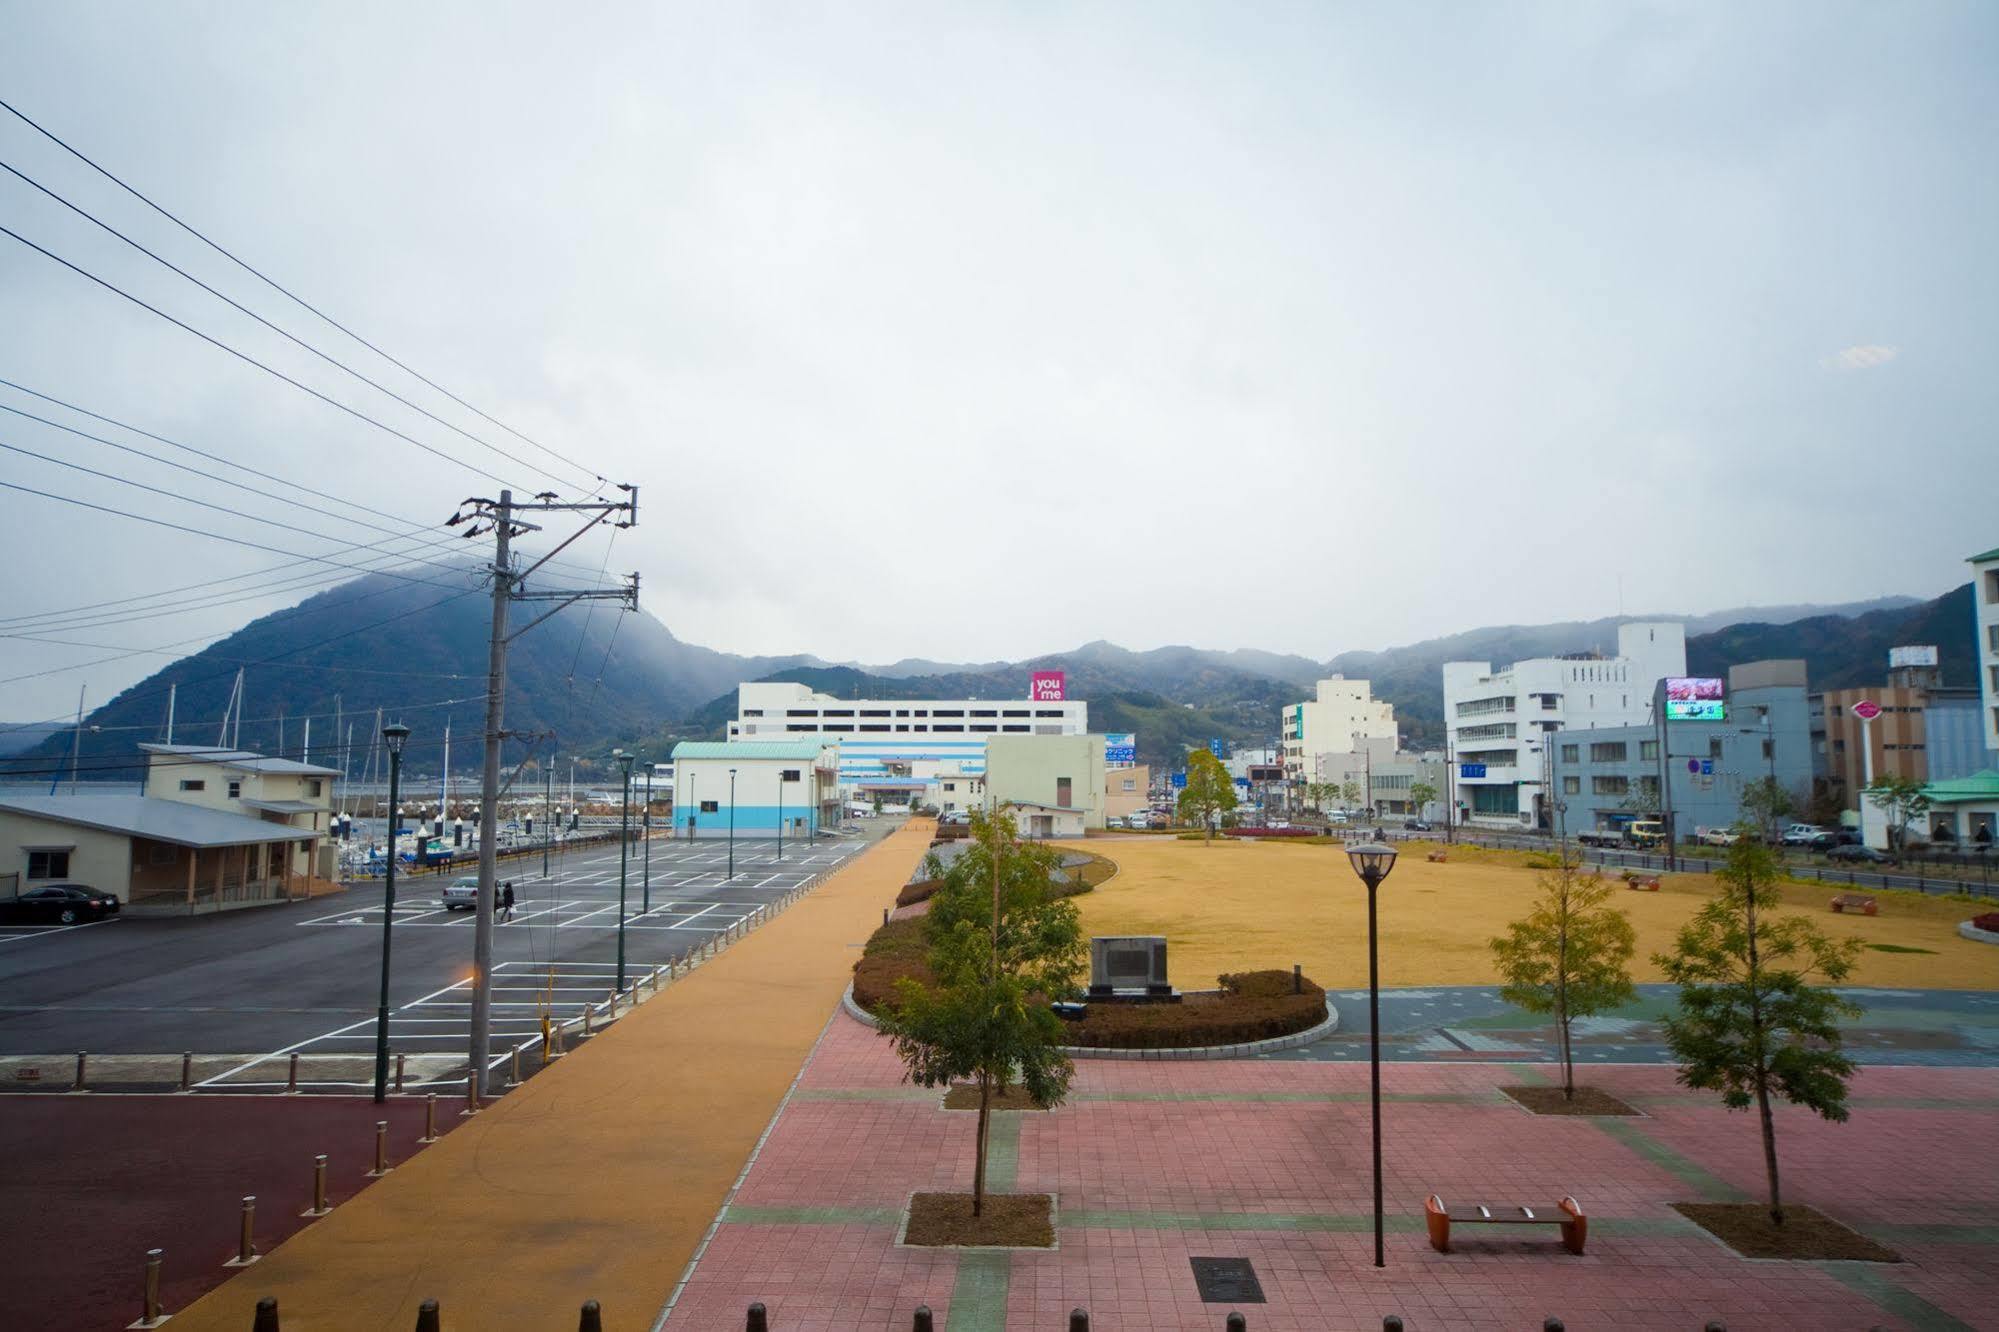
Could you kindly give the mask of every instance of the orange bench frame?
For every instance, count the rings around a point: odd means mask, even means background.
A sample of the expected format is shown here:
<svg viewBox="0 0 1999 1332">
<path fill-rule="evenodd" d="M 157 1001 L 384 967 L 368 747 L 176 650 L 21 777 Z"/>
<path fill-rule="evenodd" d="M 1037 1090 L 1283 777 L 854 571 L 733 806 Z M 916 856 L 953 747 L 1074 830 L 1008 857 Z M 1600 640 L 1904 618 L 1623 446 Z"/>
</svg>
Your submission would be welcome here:
<svg viewBox="0 0 1999 1332">
<path fill-rule="evenodd" d="M 1587 1217 L 1572 1195 L 1561 1197 L 1555 1214 L 1536 1214 L 1526 1206 L 1512 1205 L 1501 1207 L 1479 1206 L 1477 1216 L 1462 1212 L 1454 1217 L 1437 1194 L 1433 1193 L 1425 1199 L 1425 1215 L 1430 1243 L 1438 1252 L 1450 1253 L 1450 1233 L 1453 1219 L 1468 1224 L 1556 1224 L 1561 1228 L 1563 1246 L 1574 1255 L 1584 1255 L 1587 1235 Z"/>
</svg>

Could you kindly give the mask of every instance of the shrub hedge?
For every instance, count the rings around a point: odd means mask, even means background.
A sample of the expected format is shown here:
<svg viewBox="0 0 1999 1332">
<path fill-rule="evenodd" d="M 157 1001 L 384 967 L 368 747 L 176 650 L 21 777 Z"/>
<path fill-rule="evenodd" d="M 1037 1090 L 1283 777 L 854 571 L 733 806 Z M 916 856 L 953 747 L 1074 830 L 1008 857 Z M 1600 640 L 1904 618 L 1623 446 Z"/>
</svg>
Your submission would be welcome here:
<svg viewBox="0 0 1999 1332">
<path fill-rule="evenodd" d="M 1080 867 L 1080 882 L 1065 879 L 1057 896 L 1074 896 L 1091 890 L 1114 875 L 1117 869 L 1115 864 L 1103 857 L 1093 855 Z M 916 880 L 905 885 L 896 898 L 896 907 L 907 907 L 927 900 L 944 886 L 941 878 Z"/>
<path fill-rule="evenodd" d="M 927 986 L 935 979 L 927 964 L 928 947 L 924 932 L 925 920 L 920 915 L 891 921 L 871 935 L 854 970 L 854 996 L 857 1003 L 869 1013 L 878 1012 L 884 1002 L 892 997 L 896 981 L 907 975 Z"/>
<path fill-rule="evenodd" d="M 1999 912 L 1989 912 L 1974 917 L 1971 922 L 1975 928 L 1986 931 L 1999 932 Z"/>
</svg>

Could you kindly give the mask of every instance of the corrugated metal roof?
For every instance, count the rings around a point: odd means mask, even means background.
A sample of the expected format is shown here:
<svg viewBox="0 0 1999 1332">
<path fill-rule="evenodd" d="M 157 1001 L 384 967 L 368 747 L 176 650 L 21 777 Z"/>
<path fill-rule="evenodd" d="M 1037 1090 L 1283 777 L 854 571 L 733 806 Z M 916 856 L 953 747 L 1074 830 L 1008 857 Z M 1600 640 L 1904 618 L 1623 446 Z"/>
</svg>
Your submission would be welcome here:
<svg viewBox="0 0 1999 1332">
<path fill-rule="evenodd" d="M 207 762 L 234 769 L 271 775 L 340 776 L 339 769 L 288 759 L 267 757 L 253 752 L 206 746 L 143 743 L 138 747 L 144 752 L 183 758 L 196 762 Z"/>
<path fill-rule="evenodd" d="M 205 848 L 315 839 L 326 834 L 160 798 L 125 794 L 68 795 L 15 797 L 0 799 L 0 810 L 179 845 Z"/>
<path fill-rule="evenodd" d="M 1999 771 L 1985 770 L 1968 777 L 1931 782 L 1922 789 L 1933 803 L 1957 803 L 1969 801 L 1999 800 Z"/>
<path fill-rule="evenodd" d="M 279 813 L 289 815 L 315 813 L 325 807 L 307 801 L 242 799 L 240 803 L 246 807 L 265 812 Z"/>
<path fill-rule="evenodd" d="M 789 740 L 705 742 L 682 741 L 672 751 L 672 759 L 717 759 L 816 760 L 829 745 L 815 740 L 797 741 Z"/>
</svg>

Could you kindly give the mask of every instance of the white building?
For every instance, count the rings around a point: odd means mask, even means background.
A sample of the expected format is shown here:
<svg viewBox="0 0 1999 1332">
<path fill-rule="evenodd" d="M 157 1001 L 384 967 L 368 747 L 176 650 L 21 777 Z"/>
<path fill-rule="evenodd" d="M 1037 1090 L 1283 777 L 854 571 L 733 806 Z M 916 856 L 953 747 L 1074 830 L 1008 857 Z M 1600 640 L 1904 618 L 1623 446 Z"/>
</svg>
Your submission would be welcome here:
<svg viewBox="0 0 1999 1332">
<path fill-rule="evenodd" d="M 674 810 L 674 835 L 691 838 L 810 838 L 821 829 L 840 822 L 836 749 L 809 736 L 784 740 L 744 742 L 681 742 L 673 749 L 674 788 L 681 797 Z"/>
<path fill-rule="evenodd" d="M 1104 827 L 1105 764 L 1103 736 L 995 736 L 990 742 L 984 795 L 987 811 L 1010 807 L 1022 836 L 1034 838 L 1083 836 L 1088 829 Z"/>
<path fill-rule="evenodd" d="M 1976 631 L 1974 658 L 1978 663 L 1978 681 L 1981 697 L 1985 749 L 1999 752 L 1999 547 L 1969 559 L 1973 569 L 1973 596 Z"/>
<path fill-rule="evenodd" d="M 1346 755 L 1361 749 L 1368 740 L 1386 740 L 1391 750 L 1395 747 L 1398 733 L 1391 703 L 1372 698 L 1370 681 L 1335 676 L 1317 682 L 1315 699 L 1282 707 L 1280 713 L 1284 774 L 1287 781 L 1313 780 L 1319 755 Z"/>
<path fill-rule="evenodd" d="M 893 798 L 914 798 L 939 807 L 944 777 L 982 777 L 987 767 L 987 739 L 1001 735 L 1071 736 L 1088 734 L 1088 707 L 1085 701 L 1064 699 L 844 700 L 817 693 L 798 682 L 741 683 L 738 718 L 729 724 L 730 740 L 821 738 L 839 747 L 839 783 L 849 792 L 879 792 Z"/>
<path fill-rule="evenodd" d="M 1591 652 L 1519 661 L 1496 671 L 1490 662 L 1446 662 L 1442 669 L 1445 712 L 1453 762 L 1450 795 L 1467 821 L 1491 825 L 1536 826 L 1545 821 L 1546 769 L 1545 736 L 1554 731 L 1635 725 L 1651 722 L 1651 701 L 1659 679 L 1686 675 L 1685 626 L 1676 622 L 1631 622 L 1619 626 L 1616 655 Z"/>
</svg>

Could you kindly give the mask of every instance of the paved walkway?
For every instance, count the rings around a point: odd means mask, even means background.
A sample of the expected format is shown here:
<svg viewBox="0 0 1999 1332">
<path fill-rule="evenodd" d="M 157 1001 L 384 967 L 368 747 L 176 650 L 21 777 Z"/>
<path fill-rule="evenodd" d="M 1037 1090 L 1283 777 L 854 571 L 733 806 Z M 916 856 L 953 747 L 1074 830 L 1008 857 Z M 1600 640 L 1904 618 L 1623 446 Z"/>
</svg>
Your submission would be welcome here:
<svg viewBox="0 0 1999 1332">
<path fill-rule="evenodd" d="M 1384 1060 L 1427 1062 L 1518 1060 L 1534 1062 L 1558 1058 L 1549 1017 L 1525 1012 L 1503 1001 L 1497 986 L 1444 986 L 1386 990 L 1381 993 Z M 1857 1063 L 1951 1067 L 1999 1067 L 1999 992 L 1968 990 L 1918 990 L 1848 987 L 1841 992 L 1863 1007 L 1859 1017 L 1842 1022 L 1847 1052 Z M 1631 1004 L 1600 1016 L 1576 1020 L 1572 1052 L 1578 1067 L 1606 1063 L 1672 1063 L 1660 1020 L 1675 1011 L 1677 990 L 1671 985 L 1646 984 Z M 1369 1056 L 1368 992 L 1342 989 L 1332 995 L 1341 1017 L 1337 1034 L 1305 1047 L 1268 1058 L 1364 1062 Z"/>
<path fill-rule="evenodd" d="M 766 1302 L 773 1332 L 906 1329 L 914 1306 L 927 1302 L 948 1332 L 1061 1328 L 1071 1307 L 1087 1307 L 1098 1332 L 1217 1332 L 1233 1308 L 1256 1330 L 1379 1329 L 1383 1314 L 1400 1313 L 1413 1332 L 1534 1327 L 1551 1314 L 1578 1328 L 1689 1329 L 1719 1317 L 1734 1329 L 1988 1328 L 1999 1301 L 1999 1069 L 1866 1067 L 1855 1078 L 1851 1121 L 1840 1126 L 1781 1109 L 1778 1130 L 1788 1199 L 1818 1206 L 1900 1251 L 1903 1264 L 1749 1262 L 1672 1211 L 1672 1202 L 1755 1198 L 1763 1177 L 1755 1120 L 1676 1087 L 1672 1070 L 1651 1065 L 1590 1067 L 1588 1079 L 1632 1100 L 1645 1114 L 1621 1120 L 1531 1116 L 1497 1088 L 1548 1078 L 1542 1064 L 1395 1064 L 1384 1070 L 1389 1265 L 1372 1267 L 1367 1071 L 1352 1064 L 1268 1061 L 1079 1064 L 1072 1103 L 1054 1112 L 997 1115 L 990 1169 L 995 1189 L 1056 1193 L 1059 1249 L 1052 1252 L 964 1252 L 899 1248 L 895 1239 L 909 1192 L 969 1187 L 974 1115 L 940 1110 L 938 1094 L 905 1085 L 886 1041 L 843 1014 L 827 1032 L 669 1320 L 666 1332 L 737 1327 L 750 1300 Z M 1563 1254 L 1554 1235 L 1471 1229 L 1449 1256 L 1431 1250 L 1422 1232 L 1421 1198 L 1434 1189 L 1452 1202 L 1547 1202 L 1573 1191 L 1592 1217 L 1587 1256 Z M 1254 1264 L 1266 1304 L 1202 1304 L 1192 1278 L 1191 1257 L 1244 1258 Z"/>
<path fill-rule="evenodd" d="M 650 1328 L 838 1002 L 860 948 L 929 842 L 931 824 L 917 820 L 840 870 L 804 899 L 440 1142 L 179 1315 L 174 1329 L 238 1332 L 250 1326 L 257 1298 L 276 1294 L 286 1329 L 409 1329 L 424 1298 L 440 1300 L 446 1328 L 573 1328 L 582 1301 L 596 1298 L 613 1332 Z"/>
</svg>

